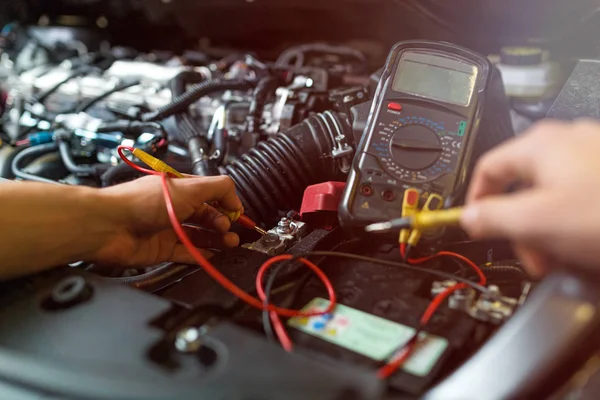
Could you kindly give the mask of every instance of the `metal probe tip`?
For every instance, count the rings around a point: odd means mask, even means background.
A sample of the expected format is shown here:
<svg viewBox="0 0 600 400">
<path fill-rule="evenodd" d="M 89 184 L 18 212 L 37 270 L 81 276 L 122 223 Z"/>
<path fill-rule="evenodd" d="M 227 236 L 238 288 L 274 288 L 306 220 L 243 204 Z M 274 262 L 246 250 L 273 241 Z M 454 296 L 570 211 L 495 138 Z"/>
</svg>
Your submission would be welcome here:
<svg viewBox="0 0 600 400">
<path fill-rule="evenodd" d="M 384 222 L 371 224 L 365 227 L 365 232 L 370 232 L 368 233 L 375 232 L 385 232 L 391 230 L 393 227 L 392 223 L 388 221 L 389 222 Z"/>
<path fill-rule="evenodd" d="M 376 223 L 369 225 L 365 227 L 365 231 L 369 233 L 385 233 L 397 230 L 411 228 L 413 222 L 412 218 L 398 218 L 386 222 Z"/>
<path fill-rule="evenodd" d="M 268 232 L 261 228 L 257 226 L 256 227 L 255 225 L 254 230 L 264 236 L 269 234 L 268 233 Z"/>
</svg>

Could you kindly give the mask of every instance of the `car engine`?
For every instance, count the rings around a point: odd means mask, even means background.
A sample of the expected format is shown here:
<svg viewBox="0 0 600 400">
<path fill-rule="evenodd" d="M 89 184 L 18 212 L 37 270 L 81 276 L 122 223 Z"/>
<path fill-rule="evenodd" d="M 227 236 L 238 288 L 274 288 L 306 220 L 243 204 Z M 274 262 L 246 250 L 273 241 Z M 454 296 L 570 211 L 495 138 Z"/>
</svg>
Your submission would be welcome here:
<svg viewBox="0 0 600 400">
<path fill-rule="evenodd" d="M 218 273 L 199 265 L 167 263 L 136 268 L 80 262 L 14 281 L 0 282 L 0 344 L 0 393 L 12 398 L 22 390 L 63 398 L 350 399 L 448 399 L 451 392 L 462 399 L 543 398 L 566 380 L 553 382 L 562 367 L 542 368 L 543 361 L 532 355 L 524 362 L 518 353 L 530 345 L 540 355 L 591 338 L 586 320 L 571 331 L 548 323 L 551 314 L 563 321 L 576 320 L 575 305 L 540 300 L 587 292 L 562 275 L 541 283 L 527 273 L 506 241 L 473 241 L 459 229 L 450 228 L 399 239 L 398 235 L 360 235 L 340 223 L 340 205 L 356 194 L 364 211 L 374 207 L 375 198 L 407 208 L 410 197 L 367 183 L 348 193 L 369 123 L 376 117 L 373 104 L 386 73 L 383 57 L 370 46 L 331 40 L 291 44 L 276 53 L 212 47 L 206 43 L 178 51 L 156 50 L 111 43 L 103 31 L 66 24 L 54 24 L 41 18 L 38 24 L 8 23 L 0 33 L 0 191 L 2 179 L 104 188 L 141 178 L 146 167 L 201 177 L 229 175 L 254 229 L 235 224 L 231 227 L 240 237 L 240 247 L 215 251 L 210 263 Z M 563 81 L 551 81 L 556 65 L 547 60 L 548 52 L 508 46 L 499 48 L 489 75 L 497 95 L 485 100 L 490 112 L 481 117 L 482 137 L 458 174 L 468 181 L 474 163 L 486 151 L 517 134 L 548 111 Z M 492 379 L 498 365 L 511 371 L 513 363 L 520 366 L 509 384 L 497 386 L 499 396 L 468 392 L 469 380 Z M 148 19 L 162 20 L 172 11 L 189 30 L 200 29 L 174 8 L 185 2 L 148 2 Z M 442 198 L 436 185 L 414 192 L 417 206 L 440 198 L 438 209 L 461 205 L 462 197 Z M 459 156 L 466 121 L 446 139 L 449 149 L 439 157 Z M 414 153 L 442 151 L 410 139 L 397 145 L 408 160 Z M 511 68 L 538 76 L 539 86 L 511 82 Z M 534 334 L 525 327 L 546 326 L 547 340 L 529 341 Z M 401 123 L 441 127 L 430 120 L 414 118 Z M 386 112 L 399 117 L 404 104 L 388 103 Z M 510 363 L 492 350 L 506 345 L 507 336 L 515 342 L 503 355 Z M 115 8 L 117 14 L 130 7 L 145 8 L 124 2 Z M 383 178 L 373 166 L 367 182 Z M 95 20 L 98 27 L 107 28 L 104 13 Z M 561 350 L 556 360 L 574 361 Z M 271 304 L 288 320 L 279 322 Z M 505 89 L 528 94 L 506 96 Z M 287 329 L 289 344 L 280 338 Z"/>
</svg>

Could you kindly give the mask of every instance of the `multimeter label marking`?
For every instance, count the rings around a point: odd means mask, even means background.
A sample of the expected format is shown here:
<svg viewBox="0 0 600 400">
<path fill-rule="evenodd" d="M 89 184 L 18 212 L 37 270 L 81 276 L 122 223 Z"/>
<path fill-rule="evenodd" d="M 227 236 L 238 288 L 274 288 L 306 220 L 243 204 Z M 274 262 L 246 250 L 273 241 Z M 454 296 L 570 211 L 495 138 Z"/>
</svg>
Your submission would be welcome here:
<svg viewBox="0 0 600 400">
<path fill-rule="evenodd" d="M 287 324 L 306 333 L 378 361 L 383 361 L 389 357 L 406 342 L 411 339 L 415 329 L 342 305 L 337 305 L 333 313 L 325 315 L 306 318 L 296 317 L 290 319 Z M 440 358 L 448 346 L 448 341 L 444 338 L 422 333 L 419 347 L 418 347 L 403 366 L 403 370 L 417 376 L 427 376 Z M 314 298 L 302 311 L 324 311 L 328 306 L 330 301 L 320 298 Z"/>
</svg>

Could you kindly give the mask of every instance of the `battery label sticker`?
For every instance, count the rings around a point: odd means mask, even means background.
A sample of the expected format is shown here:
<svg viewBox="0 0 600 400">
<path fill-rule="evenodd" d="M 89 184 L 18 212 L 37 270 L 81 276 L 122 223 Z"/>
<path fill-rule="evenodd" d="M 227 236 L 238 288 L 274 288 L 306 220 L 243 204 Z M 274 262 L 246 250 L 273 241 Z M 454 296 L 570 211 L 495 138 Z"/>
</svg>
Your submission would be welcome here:
<svg viewBox="0 0 600 400">
<path fill-rule="evenodd" d="M 346 306 L 338 304 L 333 313 L 311 317 L 295 317 L 288 320 L 288 325 L 306 333 L 378 361 L 384 361 L 403 344 L 410 340 L 415 331 L 414 328 L 393 322 Z M 423 377 L 428 375 L 448 346 L 448 341 L 444 338 L 421 333 L 419 345 L 401 369 L 411 374 Z M 307 312 L 325 311 L 330 303 L 327 299 L 315 298 L 302 311 Z"/>
</svg>

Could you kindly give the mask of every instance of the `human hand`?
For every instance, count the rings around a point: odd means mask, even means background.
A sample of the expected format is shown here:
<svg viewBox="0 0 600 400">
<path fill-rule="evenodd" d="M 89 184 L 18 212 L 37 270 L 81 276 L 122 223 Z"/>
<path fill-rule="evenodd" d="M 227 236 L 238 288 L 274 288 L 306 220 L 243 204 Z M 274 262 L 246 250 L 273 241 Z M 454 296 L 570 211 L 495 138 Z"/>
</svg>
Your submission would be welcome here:
<svg viewBox="0 0 600 400">
<path fill-rule="evenodd" d="M 92 261 L 100 263 L 127 266 L 145 266 L 167 261 L 182 263 L 195 263 L 172 229 L 166 208 L 160 176 L 149 176 L 131 182 L 100 190 L 100 197 L 111 211 L 109 228 L 113 232 L 105 237 L 109 238 L 92 256 Z M 230 228 L 230 222 L 228 218 L 206 203 L 218 202 L 225 209 L 235 211 L 242 209 L 242 205 L 235 193 L 235 185 L 229 177 L 220 176 L 207 178 L 169 179 L 168 183 L 178 221 L 186 223 L 185 229 L 192 240 L 200 249 L 212 248 L 233 247 L 238 246 L 239 238 L 235 233 L 228 232 Z M 206 250 L 201 250 L 206 257 L 212 254 Z M 205 229 L 188 226 L 189 223 Z"/>
<path fill-rule="evenodd" d="M 600 265 L 600 206 L 600 145 L 600 123 L 583 120 L 574 122 L 545 121 L 537 124 L 521 136 L 502 145 L 483 156 L 474 171 L 461 223 L 464 229 L 474 238 L 505 238 L 514 242 L 516 253 L 533 274 L 542 274 L 556 264 L 595 268 Z M 516 183 L 523 188 L 511 194 L 505 193 L 509 186 Z"/>
</svg>

